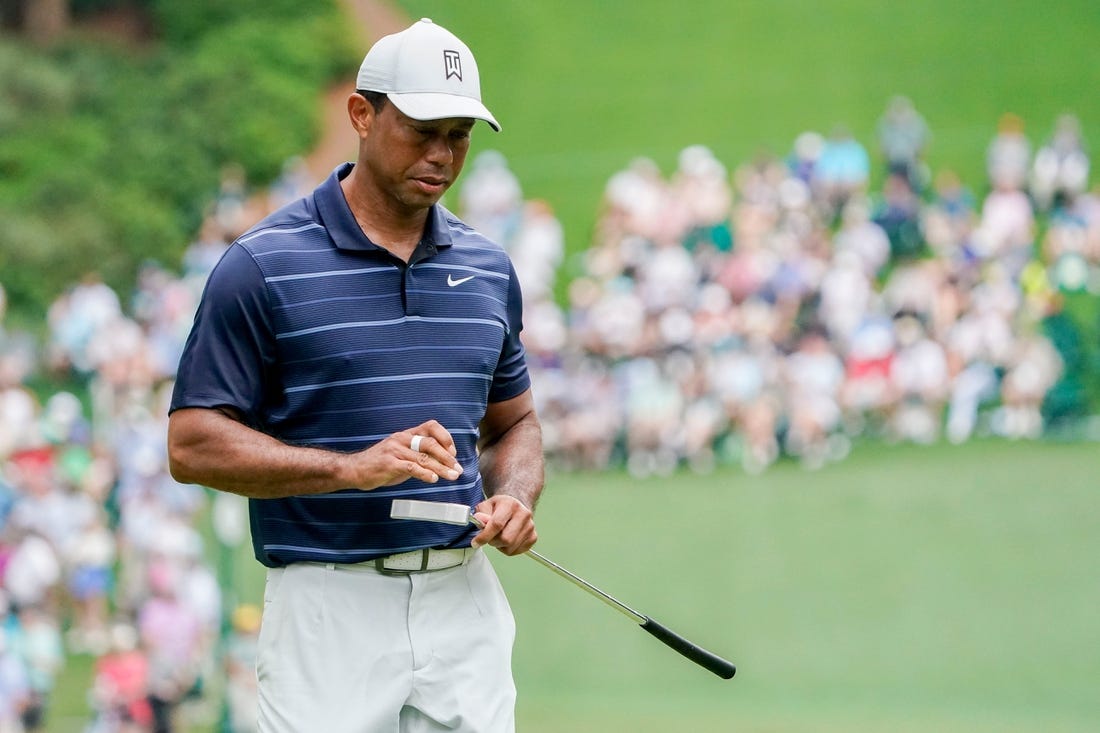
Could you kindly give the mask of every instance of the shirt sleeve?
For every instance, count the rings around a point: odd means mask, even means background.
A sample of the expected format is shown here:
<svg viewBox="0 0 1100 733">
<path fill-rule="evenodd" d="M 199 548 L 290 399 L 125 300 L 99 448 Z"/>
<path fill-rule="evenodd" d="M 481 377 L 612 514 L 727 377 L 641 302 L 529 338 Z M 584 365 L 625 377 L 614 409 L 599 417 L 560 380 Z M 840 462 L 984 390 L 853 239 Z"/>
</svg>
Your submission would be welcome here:
<svg viewBox="0 0 1100 733">
<path fill-rule="evenodd" d="M 523 327 L 522 320 L 522 295 L 517 274 L 509 260 L 509 284 L 507 304 L 508 331 L 506 335 L 489 394 L 489 402 L 501 402 L 517 396 L 530 388 L 530 379 L 526 364 L 525 351 L 520 336 Z"/>
<path fill-rule="evenodd" d="M 231 407 L 241 412 L 250 425 L 259 426 L 265 400 L 274 388 L 275 341 L 266 285 L 261 271 L 247 250 L 239 245 L 232 245 L 212 273 L 207 282 L 179 364 L 170 410 L 192 407 L 212 408 Z"/>
</svg>

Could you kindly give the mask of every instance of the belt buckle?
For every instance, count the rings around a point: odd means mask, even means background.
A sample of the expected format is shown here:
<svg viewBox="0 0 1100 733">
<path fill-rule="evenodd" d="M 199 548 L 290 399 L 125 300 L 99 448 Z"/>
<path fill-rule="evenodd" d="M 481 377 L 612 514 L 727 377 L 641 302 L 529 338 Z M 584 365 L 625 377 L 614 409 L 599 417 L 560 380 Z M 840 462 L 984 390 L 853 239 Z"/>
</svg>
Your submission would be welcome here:
<svg viewBox="0 0 1100 733">
<path fill-rule="evenodd" d="M 425 571 L 428 565 L 430 548 L 423 548 L 417 551 L 421 554 L 420 567 L 407 569 L 391 568 L 386 567 L 385 562 L 389 558 L 383 557 L 375 559 L 374 563 L 376 571 L 382 574 L 392 576 L 404 576 Z"/>
<path fill-rule="evenodd" d="M 423 548 L 419 550 L 399 554 L 409 555 L 415 552 L 420 553 L 419 567 L 403 568 L 388 567 L 385 562 L 394 556 L 376 558 L 373 562 L 375 570 L 381 574 L 393 576 L 406 576 L 419 573 L 450 569 L 465 565 L 468 559 L 464 553 L 462 559 L 452 564 L 434 568 L 430 567 L 430 558 L 434 548 Z"/>
</svg>

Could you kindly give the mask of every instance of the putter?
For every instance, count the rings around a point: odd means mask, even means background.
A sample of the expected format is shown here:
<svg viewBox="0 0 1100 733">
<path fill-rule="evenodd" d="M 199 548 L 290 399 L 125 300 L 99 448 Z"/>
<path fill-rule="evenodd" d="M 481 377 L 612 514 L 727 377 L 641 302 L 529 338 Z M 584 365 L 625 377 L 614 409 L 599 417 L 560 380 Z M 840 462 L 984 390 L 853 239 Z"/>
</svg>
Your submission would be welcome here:
<svg viewBox="0 0 1100 733">
<path fill-rule="evenodd" d="M 724 679 L 731 679 L 736 673 L 735 665 L 693 643 L 646 615 L 630 607 L 546 557 L 533 550 L 528 550 L 525 554 L 563 578 L 589 593 L 629 618 L 647 632 L 683 656 Z M 461 526 L 472 524 L 480 529 L 484 526 L 473 514 L 470 508 L 462 504 L 396 499 L 391 504 L 391 518 L 438 522 Z"/>
</svg>

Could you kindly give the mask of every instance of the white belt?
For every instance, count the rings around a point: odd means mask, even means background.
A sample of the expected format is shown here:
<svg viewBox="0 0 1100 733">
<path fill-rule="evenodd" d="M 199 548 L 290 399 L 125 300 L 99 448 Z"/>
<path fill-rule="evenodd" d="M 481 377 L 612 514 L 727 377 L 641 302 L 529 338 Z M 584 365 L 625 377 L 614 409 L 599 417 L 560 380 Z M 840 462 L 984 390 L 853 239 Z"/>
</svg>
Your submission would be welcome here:
<svg viewBox="0 0 1100 733">
<path fill-rule="evenodd" d="M 380 573 L 398 575 L 449 569 L 467 564 L 477 551 L 473 547 L 457 549 L 434 549 L 428 548 L 391 555 L 362 563 L 363 566 L 372 567 Z"/>
</svg>

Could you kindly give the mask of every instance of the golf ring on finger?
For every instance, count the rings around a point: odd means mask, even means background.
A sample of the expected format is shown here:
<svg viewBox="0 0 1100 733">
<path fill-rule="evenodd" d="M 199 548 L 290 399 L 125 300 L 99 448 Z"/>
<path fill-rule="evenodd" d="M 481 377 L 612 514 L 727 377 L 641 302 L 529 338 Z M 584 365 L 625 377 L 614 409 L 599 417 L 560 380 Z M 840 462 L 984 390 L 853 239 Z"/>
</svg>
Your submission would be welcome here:
<svg viewBox="0 0 1100 733">
<path fill-rule="evenodd" d="M 418 435 L 414 435 L 411 439 L 410 444 L 410 449 L 416 452 L 421 452 L 420 446 L 424 436 Z"/>
</svg>

